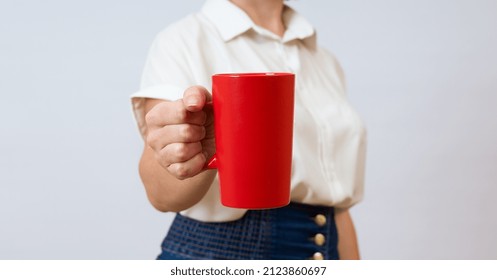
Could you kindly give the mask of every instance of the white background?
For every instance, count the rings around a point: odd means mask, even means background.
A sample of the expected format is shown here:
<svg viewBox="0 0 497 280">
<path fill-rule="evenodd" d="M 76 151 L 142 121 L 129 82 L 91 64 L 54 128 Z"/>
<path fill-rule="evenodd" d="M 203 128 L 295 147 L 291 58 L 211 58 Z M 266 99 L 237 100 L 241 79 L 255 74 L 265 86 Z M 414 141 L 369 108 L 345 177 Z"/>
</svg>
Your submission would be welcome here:
<svg viewBox="0 0 497 280">
<path fill-rule="evenodd" d="M 173 215 L 156 212 L 148 203 L 138 176 L 137 167 L 142 145 L 131 114 L 128 96 L 138 88 L 140 75 L 150 43 L 157 32 L 172 22 L 200 8 L 202 0 L 165 1 L 153 0 L 64 1 L 1 0 L 0 8 L 0 259 L 153 259 L 159 252 L 159 246 Z M 350 100 L 367 124 L 369 141 L 365 200 L 352 209 L 358 232 L 362 256 L 366 259 L 497 259 L 497 126 L 497 0 L 349 0 L 345 1 L 301 0 L 289 2 L 316 26 L 320 43 L 338 56 L 347 74 Z"/>
</svg>

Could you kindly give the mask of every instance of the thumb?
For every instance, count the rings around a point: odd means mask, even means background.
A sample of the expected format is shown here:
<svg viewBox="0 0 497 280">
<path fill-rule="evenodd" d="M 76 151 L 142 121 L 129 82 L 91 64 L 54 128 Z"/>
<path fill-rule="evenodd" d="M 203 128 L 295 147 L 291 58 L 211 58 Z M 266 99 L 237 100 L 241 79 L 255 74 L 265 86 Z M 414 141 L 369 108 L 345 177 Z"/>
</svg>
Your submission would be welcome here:
<svg viewBox="0 0 497 280">
<path fill-rule="evenodd" d="M 211 93 L 205 88 L 201 86 L 193 86 L 185 90 L 183 97 L 183 103 L 186 109 L 191 112 L 196 112 L 202 110 L 206 103 L 210 102 L 212 99 Z"/>
</svg>

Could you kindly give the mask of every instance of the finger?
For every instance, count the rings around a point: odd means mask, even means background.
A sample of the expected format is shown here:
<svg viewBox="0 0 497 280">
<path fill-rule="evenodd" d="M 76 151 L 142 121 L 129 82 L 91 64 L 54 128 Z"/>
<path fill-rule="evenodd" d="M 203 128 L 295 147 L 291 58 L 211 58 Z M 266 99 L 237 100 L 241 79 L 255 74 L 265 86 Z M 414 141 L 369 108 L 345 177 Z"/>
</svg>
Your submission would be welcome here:
<svg viewBox="0 0 497 280">
<path fill-rule="evenodd" d="M 177 178 L 181 180 L 192 177 L 198 174 L 202 171 L 206 161 L 206 159 L 203 153 L 199 153 L 189 160 L 184 162 L 171 164 L 166 169 Z"/>
<path fill-rule="evenodd" d="M 201 111 L 205 104 L 211 101 L 212 97 L 208 90 L 206 88 L 199 86 L 192 86 L 185 91 L 183 97 L 183 101 L 184 105 L 188 111 L 192 112 L 196 112 Z"/>
<path fill-rule="evenodd" d="M 150 131 L 147 136 L 147 144 L 152 147 L 156 151 L 160 151 L 166 146 L 173 143 L 189 143 L 198 142 L 204 139 L 206 134 L 206 130 L 204 126 L 199 125 L 185 124 L 178 124 L 174 125 L 169 125 Z"/>
<path fill-rule="evenodd" d="M 199 141 L 194 143 L 173 143 L 166 146 L 158 153 L 156 153 L 157 159 L 161 165 L 168 168 L 171 164 L 185 162 L 193 158 L 198 153 L 202 152 L 202 145 Z"/>
<path fill-rule="evenodd" d="M 148 127 L 161 127 L 172 124 L 179 124 L 186 123 L 198 125 L 202 125 L 205 124 L 207 117 L 205 111 L 192 112 L 188 111 L 185 107 L 182 100 L 171 102 L 163 102 L 158 104 L 151 109 L 146 115 L 145 119 Z"/>
</svg>

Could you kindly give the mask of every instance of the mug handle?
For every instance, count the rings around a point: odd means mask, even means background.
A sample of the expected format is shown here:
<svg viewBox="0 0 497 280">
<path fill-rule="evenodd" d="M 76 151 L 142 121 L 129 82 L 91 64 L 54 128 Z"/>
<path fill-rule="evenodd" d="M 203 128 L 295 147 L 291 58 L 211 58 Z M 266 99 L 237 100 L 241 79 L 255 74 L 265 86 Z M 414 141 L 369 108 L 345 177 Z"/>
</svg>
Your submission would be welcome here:
<svg viewBox="0 0 497 280">
<path fill-rule="evenodd" d="M 216 169 L 218 168 L 217 161 L 217 156 L 215 153 L 209 160 L 208 158 L 205 164 L 203 169 Z M 204 105 L 207 106 L 211 108 L 213 111 L 213 103 L 211 102 L 209 102 Z"/>
<path fill-rule="evenodd" d="M 206 165 L 205 163 L 204 169 L 216 169 L 218 168 L 217 161 L 217 156 L 215 153 L 208 161 L 207 159 Z"/>
</svg>

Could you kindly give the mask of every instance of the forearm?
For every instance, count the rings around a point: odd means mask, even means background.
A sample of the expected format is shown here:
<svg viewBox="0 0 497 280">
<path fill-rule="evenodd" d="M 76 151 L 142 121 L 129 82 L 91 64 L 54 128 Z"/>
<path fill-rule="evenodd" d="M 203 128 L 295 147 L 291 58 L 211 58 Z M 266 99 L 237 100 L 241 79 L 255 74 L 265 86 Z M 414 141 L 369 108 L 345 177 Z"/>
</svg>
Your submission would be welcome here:
<svg viewBox="0 0 497 280">
<path fill-rule="evenodd" d="M 360 259 L 357 238 L 356 233 L 352 219 L 348 210 L 337 209 L 335 216 L 335 221 L 337 226 L 338 236 L 338 250 L 340 259 L 345 260 L 356 260 Z"/>
<path fill-rule="evenodd" d="M 146 190 L 147 196 L 152 205 L 160 211 L 167 212 L 167 211 L 178 212 L 186 209 L 196 204 L 205 194 L 209 188 L 216 174 L 215 170 L 207 170 L 193 177 L 183 180 L 179 180 L 173 176 L 158 163 L 154 156 L 154 152 L 150 147 L 146 146 L 141 159 L 139 169 L 141 178 Z"/>
</svg>

